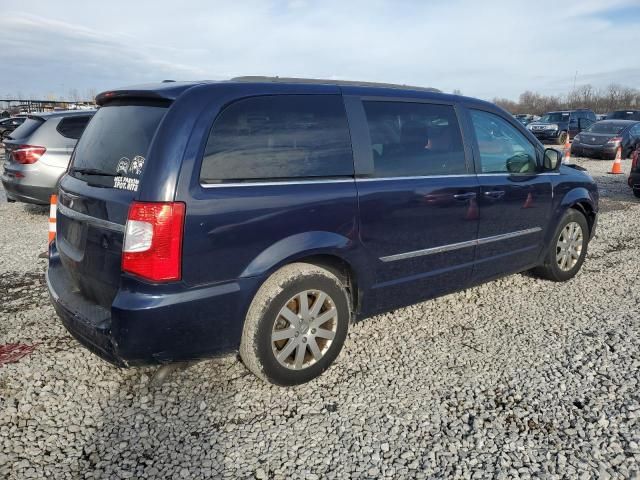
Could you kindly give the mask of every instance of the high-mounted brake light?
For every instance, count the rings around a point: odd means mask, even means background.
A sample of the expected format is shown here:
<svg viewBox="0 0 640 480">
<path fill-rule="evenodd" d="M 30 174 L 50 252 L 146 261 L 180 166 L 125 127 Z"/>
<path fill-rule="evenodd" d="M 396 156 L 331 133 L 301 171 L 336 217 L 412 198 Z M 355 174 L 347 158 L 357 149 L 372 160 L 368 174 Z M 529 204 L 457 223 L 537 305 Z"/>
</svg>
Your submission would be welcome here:
<svg viewBox="0 0 640 480">
<path fill-rule="evenodd" d="M 11 152 L 11 156 L 17 163 L 24 164 L 32 164 L 37 162 L 40 158 L 46 151 L 46 148 L 41 146 L 27 145 L 21 145 L 16 149 Z"/>
<path fill-rule="evenodd" d="M 152 281 L 160 282 L 175 281 L 180 279 L 181 275 L 183 227 L 185 214 L 185 204 L 180 202 L 168 202 L 164 203 L 148 202 L 133 202 L 130 206 L 126 225 L 122 261 L 122 270 L 139 276 Z"/>
</svg>

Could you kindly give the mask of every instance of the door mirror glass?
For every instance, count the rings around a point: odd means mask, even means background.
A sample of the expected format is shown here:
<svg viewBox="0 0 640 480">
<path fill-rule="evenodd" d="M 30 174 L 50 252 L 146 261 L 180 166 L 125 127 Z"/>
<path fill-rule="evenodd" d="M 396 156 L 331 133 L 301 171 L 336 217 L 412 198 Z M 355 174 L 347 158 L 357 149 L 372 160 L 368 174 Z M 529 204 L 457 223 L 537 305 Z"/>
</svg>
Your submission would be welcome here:
<svg viewBox="0 0 640 480">
<path fill-rule="evenodd" d="M 551 148 L 547 148 L 544 152 L 544 169 L 548 171 L 553 171 L 558 170 L 561 164 L 562 160 L 562 156 L 561 152 L 555 149 Z"/>
</svg>

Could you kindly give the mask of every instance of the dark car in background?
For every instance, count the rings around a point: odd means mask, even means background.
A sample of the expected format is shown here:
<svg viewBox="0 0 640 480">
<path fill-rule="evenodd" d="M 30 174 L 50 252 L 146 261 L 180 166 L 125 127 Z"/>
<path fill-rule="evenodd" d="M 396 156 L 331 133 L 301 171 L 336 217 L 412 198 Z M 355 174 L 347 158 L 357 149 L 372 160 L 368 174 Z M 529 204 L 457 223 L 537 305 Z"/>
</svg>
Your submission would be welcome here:
<svg viewBox="0 0 640 480">
<path fill-rule="evenodd" d="M 576 109 L 578 110 L 554 111 L 545 113 L 539 120 L 530 123 L 526 127 L 541 141 L 547 143 L 555 143 L 561 145 L 565 143 L 567 138 L 571 139 L 584 129 L 588 127 L 596 121 L 596 115 L 592 110 L 584 109 Z"/>
<path fill-rule="evenodd" d="M 607 120 L 629 120 L 640 121 L 640 110 L 619 110 L 609 113 L 606 117 Z"/>
<path fill-rule="evenodd" d="M 539 117 L 536 116 L 531 114 L 516 114 L 515 117 L 519 122 L 526 126 L 527 125 L 533 121 L 537 120 Z"/>
<path fill-rule="evenodd" d="M 614 159 L 617 150 L 620 146 L 622 158 L 627 158 L 640 144 L 640 121 L 622 120 L 612 120 L 608 119 L 595 123 L 583 131 L 574 138 L 571 148 L 572 155 L 593 158 Z"/>
<path fill-rule="evenodd" d="M 321 374 L 338 357 L 351 322 L 528 269 L 553 281 L 567 281 L 580 270 L 596 225 L 599 195 L 594 180 L 582 169 L 562 164 L 559 150 L 547 149 L 507 112 L 488 102 L 403 86 L 394 88 L 323 81 L 273 81 L 178 82 L 119 89 L 98 95 L 99 109 L 78 143 L 68 171 L 61 180 L 58 193 L 57 236 L 50 246 L 47 282 L 53 304 L 64 325 L 85 347 L 118 366 L 161 364 L 206 358 L 238 350 L 246 366 L 259 377 L 283 386 L 303 383 Z"/>
<path fill-rule="evenodd" d="M 71 111 L 59 111 L 29 115 L 21 126 L 4 139 L 5 156 L 2 173 L 0 178 L 6 193 L 8 201 L 18 201 L 39 204 L 49 204 L 51 194 L 55 192 L 59 180 L 66 170 L 75 145 L 95 111 L 87 110 L 75 110 Z"/>
<path fill-rule="evenodd" d="M 0 139 L 4 139 L 7 137 L 16 129 L 26 120 L 26 116 L 14 116 L 16 117 L 11 117 L 0 120 Z"/>
</svg>

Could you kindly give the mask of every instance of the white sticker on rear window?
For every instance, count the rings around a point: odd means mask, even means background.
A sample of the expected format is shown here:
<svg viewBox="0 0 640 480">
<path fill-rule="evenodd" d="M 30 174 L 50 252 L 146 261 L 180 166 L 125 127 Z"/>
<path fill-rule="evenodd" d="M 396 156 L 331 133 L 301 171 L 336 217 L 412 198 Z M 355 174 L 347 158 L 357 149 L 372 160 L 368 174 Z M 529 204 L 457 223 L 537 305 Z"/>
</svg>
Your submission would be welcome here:
<svg viewBox="0 0 640 480">
<path fill-rule="evenodd" d="M 122 157 L 119 161 L 116 168 L 116 173 L 119 173 L 125 175 L 128 173 L 130 162 L 128 158 L 126 157 Z"/>
<path fill-rule="evenodd" d="M 114 178 L 114 188 L 119 189 L 130 191 L 137 192 L 139 184 L 139 179 L 132 178 L 120 176 Z"/>
<path fill-rule="evenodd" d="M 129 169 L 129 173 L 138 176 L 141 174 L 144 165 L 145 159 L 144 157 L 138 155 L 134 157 L 130 164 Z"/>
</svg>

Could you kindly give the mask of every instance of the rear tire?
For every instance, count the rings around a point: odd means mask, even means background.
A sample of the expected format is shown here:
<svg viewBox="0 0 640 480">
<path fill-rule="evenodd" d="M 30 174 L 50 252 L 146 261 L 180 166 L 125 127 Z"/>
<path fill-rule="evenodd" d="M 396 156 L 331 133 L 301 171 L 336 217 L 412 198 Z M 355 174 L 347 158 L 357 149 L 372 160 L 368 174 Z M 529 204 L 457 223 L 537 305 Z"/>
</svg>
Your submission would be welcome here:
<svg viewBox="0 0 640 480">
<path fill-rule="evenodd" d="M 634 189 L 632 190 L 635 197 L 640 198 L 640 189 Z"/>
<path fill-rule="evenodd" d="M 270 383 L 286 386 L 302 384 L 319 376 L 330 366 L 338 355 L 345 341 L 351 317 L 349 297 L 341 281 L 329 271 L 315 265 L 303 263 L 294 263 L 285 266 L 270 276 L 258 290 L 249 308 L 245 321 L 240 348 L 240 355 L 246 367 L 257 376 Z"/>
<path fill-rule="evenodd" d="M 580 269 L 584 261 L 587 251 L 589 236 L 589 227 L 585 216 L 580 212 L 574 209 L 569 209 L 563 216 L 557 228 L 548 250 L 544 263 L 532 270 L 536 276 L 558 282 L 564 282 L 574 277 Z"/>
</svg>

